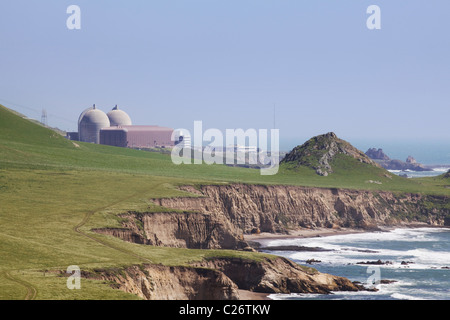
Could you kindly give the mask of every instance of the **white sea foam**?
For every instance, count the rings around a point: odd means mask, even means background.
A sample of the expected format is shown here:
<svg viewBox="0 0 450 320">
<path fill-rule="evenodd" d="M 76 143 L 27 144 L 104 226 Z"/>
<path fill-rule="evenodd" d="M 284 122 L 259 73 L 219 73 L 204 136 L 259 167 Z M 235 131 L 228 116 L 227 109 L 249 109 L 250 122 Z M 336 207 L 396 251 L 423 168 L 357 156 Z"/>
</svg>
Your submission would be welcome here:
<svg viewBox="0 0 450 320">
<path fill-rule="evenodd" d="M 409 295 L 398 293 L 393 293 L 391 296 L 392 298 L 400 300 L 424 300 L 426 299 L 416 297 Z"/>
<path fill-rule="evenodd" d="M 443 173 L 447 172 L 450 168 L 450 167 L 438 167 L 440 168 L 435 168 L 431 169 L 428 171 L 422 171 L 404 170 L 387 170 L 395 175 L 406 174 L 408 178 L 430 177 L 441 175 Z"/>
<path fill-rule="evenodd" d="M 355 244 L 376 241 L 405 241 L 409 242 L 413 240 L 428 241 L 435 241 L 430 235 L 434 232 L 448 231 L 450 229 L 438 228 L 425 228 L 403 229 L 395 229 L 388 232 L 374 232 L 338 235 L 316 238 L 281 239 L 269 241 L 267 246 L 294 245 L 314 247 L 321 247 L 327 249 L 339 249 L 342 243 L 351 243 Z"/>
<path fill-rule="evenodd" d="M 413 250 L 408 250 L 405 254 L 413 256 L 417 264 L 423 266 L 430 267 L 441 267 L 450 266 L 450 252 L 441 252 L 433 251 L 426 249 L 415 249 Z"/>
<path fill-rule="evenodd" d="M 418 269 L 437 268 L 450 266 L 450 252 L 442 252 L 421 248 L 409 248 L 408 245 L 413 242 L 424 244 L 429 242 L 438 241 L 432 234 L 450 230 L 441 228 L 418 228 L 416 229 L 396 229 L 389 232 L 374 232 L 362 234 L 355 234 L 337 235 L 319 238 L 308 238 L 276 240 L 269 242 L 267 246 L 292 245 L 323 248 L 331 251 L 314 251 L 289 252 L 279 253 L 287 256 L 291 259 L 303 262 L 313 258 L 327 264 L 335 264 L 339 265 L 354 264 L 371 260 L 377 260 L 390 261 L 391 264 L 382 265 L 382 267 L 391 268 L 403 268 Z M 387 244 L 397 244 L 398 249 L 395 249 Z M 404 260 L 407 264 L 403 263 Z"/>
<path fill-rule="evenodd" d="M 437 299 L 450 299 L 450 270 L 446 269 L 450 266 L 450 229 L 444 228 L 425 228 L 403 229 L 398 228 L 388 232 L 376 232 L 353 234 L 337 235 L 325 237 L 277 240 L 269 241 L 268 246 L 291 245 L 326 248 L 333 251 L 279 251 L 273 253 L 285 256 L 304 265 L 308 259 L 313 259 L 322 261 L 311 266 L 325 272 L 334 274 L 334 270 L 340 275 L 347 277 L 353 281 L 359 281 L 364 284 L 372 274 L 363 269 L 373 265 L 362 264 L 358 262 L 376 261 L 380 260 L 384 262 L 388 261 L 391 263 L 379 265 L 381 278 L 396 281 L 392 283 L 376 285 L 379 291 L 375 292 L 335 292 L 332 296 L 318 295 L 273 295 L 273 299 L 391 299 L 414 300 Z"/>
<path fill-rule="evenodd" d="M 450 167 L 441 167 L 437 168 L 433 168 L 433 171 L 439 172 L 443 172 L 442 173 L 449 171 L 447 170 L 450 170 Z"/>
<path fill-rule="evenodd" d="M 268 298 L 274 300 L 278 300 L 297 299 L 317 299 L 321 297 L 323 295 L 321 294 L 312 294 L 296 293 L 292 293 L 290 294 L 272 294 L 268 295 Z"/>
</svg>

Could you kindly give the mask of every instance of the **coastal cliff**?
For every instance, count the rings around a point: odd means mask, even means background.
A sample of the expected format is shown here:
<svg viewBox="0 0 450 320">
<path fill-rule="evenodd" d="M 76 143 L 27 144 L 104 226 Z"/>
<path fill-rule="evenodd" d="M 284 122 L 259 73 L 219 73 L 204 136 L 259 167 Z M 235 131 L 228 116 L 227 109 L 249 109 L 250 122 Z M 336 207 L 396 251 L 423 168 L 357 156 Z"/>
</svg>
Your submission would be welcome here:
<svg viewBox="0 0 450 320">
<path fill-rule="evenodd" d="M 345 278 L 324 273 L 318 272 L 316 269 L 302 266 L 281 257 L 274 258 L 266 258 L 259 261 L 237 258 L 216 258 L 197 263 L 196 265 L 221 271 L 235 283 L 240 289 L 264 293 L 316 293 L 327 294 L 333 291 L 358 291 L 364 289 L 361 285 L 356 284 Z"/>
<path fill-rule="evenodd" d="M 391 192 L 300 187 L 296 186 L 253 185 L 236 184 L 232 185 L 201 186 L 199 190 L 189 187 L 185 187 L 185 191 L 190 191 L 202 196 L 194 198 L 180 198 L 154 199 L 155 203 L 164 207 L 207 214 L 219 225 L 233 226 L 222 229 L 231 230 L 229 235 L 236 235 L 238 241 L 240 235 L 263 232 L 288 234 L 290 230 L 296 230 L 302 228 L 352 228 L 373 229 L 379 226 L 393 226 L 420 222 L 429 224 L 443 226 L 448 222 L 445 218 L 449 214 L 448 210 L 430 207 L 429 202 L 445 202 L 445 197 L 435 197 L 416 194 L 395 194 Z M 227 241 L 226 248 L 231 244 Z M 220 245 L 220 240 L 215 243 Z M 242 246 L 241 242 L 235 241 Z"/>
<path fill-rule="evenodd" d="M 237 285 L 227 277 L 224 273 L 217 270 L 198 267 L 178 266 L 169 266 L 150 264 L 135 265 L 119 269 L 109 269 L 95 270 L 91 272 L 83 272 L 82 276 L 85 278 L 98 280 L 107 281 L 115 288 L 135 295 L 145 300 L 235 300 L 239 299 L 239 294 Z"/>
<path fill-rule="evenodd" d="M 375 229 L 380 226 L 397 226 L 418 223 L 424 223 L 434 226 L 450 225 L 449 210 L 437 204 L 448 202 L 448 197 L 416 194 L 395 194 L 391 192 L 325 188 L 313 188 L 296 186 L 231 184 L 233 185 L 210 185 L 202 186 L 197 189 L 189 185 L 181 188 L 192 193 L 197 197 L 162 198 L 153 200 L 157 205 L 174 210 L 174 212 L 157 213 L 153 212 L 129 212 L 122 215 L 123 229 L 97 229 L 93 231 L 118 237 L 126 241 L 150 245 L 202 249 L 245 249 L 248 245 L 244 240 L 244 235 L 263 232 L 285 234 L 299 229 L 328 228 L 332 229 L 345 228 Z"/>
<path fill-rule="evenodd" d="M 360 285 L 352 282 L 345 278 L 318 272 L 314 269 L 300 266 L 282 257 L 275 257 L 271 259 L 267 258 L 258 261 L 238 258 L 217 258 L 205 260 L 189 266 L 168 266 L 149 264 L 131 266 L 120 269 L 105 269 L 82 273 L 83 278 L 107 281 L 115 288 L 135 295 L 146 300 L 236 300 L 241 299 L 241 290 L 266 294 L 277 293 L 315 293 L 328 294 L 334 291 L 357 291 L 365 289 Z"/>
<path fill-rule="evenodd" d="M 218 214 L 211 214 L 198 211 L 196 212 L 130 212 L 120 215 L 122 222 L 123 228 L 109 228 L 93 229 L 92 231 L 103 234 L 111 235 L 120 238 L 125 241 L 134 243 L 158 246 L 198 249 L 241 249 L 246 247 L 247 245 L 243 238 L 242 231 L 229 220 Z M 183 198 L 188 202 L 193 199 L 189 198 Z"/>
</svg>

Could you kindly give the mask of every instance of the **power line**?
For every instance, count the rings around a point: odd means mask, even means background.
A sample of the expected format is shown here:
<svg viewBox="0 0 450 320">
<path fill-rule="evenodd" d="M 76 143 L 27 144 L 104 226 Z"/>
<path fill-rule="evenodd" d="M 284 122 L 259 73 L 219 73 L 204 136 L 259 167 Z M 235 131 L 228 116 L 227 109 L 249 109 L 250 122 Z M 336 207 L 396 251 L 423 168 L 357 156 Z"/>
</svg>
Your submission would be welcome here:
<svg viewBox="0 0 450 320">
<path fill-rule="evenodd" d="M 0 102 L 1 100 L 4 103 L 15 106 L 17 107 L 26 109 L 32 111 L 36 112 L 37 114 L 41 113 L 35 109 L 12 102 L 4 99 L 0 98 Z"/>
<path fill-rule="evenodd" d="M 40 111 L 37 109 L 13 102 L 0 98 L 0 102 L 1 101 L 6 104 L 25 109 L 31 111 L 35 112 L 37 117 L 40 113 L 41 115 L 41 123 L 42 121 L 43 112 L 45 111 L 45 117 L 47 122 L 48 122 L 48 118 L 53 118 L 58 119 L 64 121 L 73 125 L 74 120 L 70 120 L 51 113 L 46 113 L 48 112 L 44 109 L 40 109 L 42 110 Z"/>
</svg>

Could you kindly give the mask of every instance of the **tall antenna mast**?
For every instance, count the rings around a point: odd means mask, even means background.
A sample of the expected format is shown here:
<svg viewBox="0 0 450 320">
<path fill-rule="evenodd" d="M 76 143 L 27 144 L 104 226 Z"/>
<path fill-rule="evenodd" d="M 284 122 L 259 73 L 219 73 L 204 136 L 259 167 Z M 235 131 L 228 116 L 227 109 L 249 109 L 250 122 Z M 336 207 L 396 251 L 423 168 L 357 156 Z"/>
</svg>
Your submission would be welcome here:
<svg viewBox="0 0 450 320">
<path fill-rule="evenodd" d="M 47 113 L 45 109 L 42 109 L 41 122 L 44 126 L 48 126 Z"/>
</svg>

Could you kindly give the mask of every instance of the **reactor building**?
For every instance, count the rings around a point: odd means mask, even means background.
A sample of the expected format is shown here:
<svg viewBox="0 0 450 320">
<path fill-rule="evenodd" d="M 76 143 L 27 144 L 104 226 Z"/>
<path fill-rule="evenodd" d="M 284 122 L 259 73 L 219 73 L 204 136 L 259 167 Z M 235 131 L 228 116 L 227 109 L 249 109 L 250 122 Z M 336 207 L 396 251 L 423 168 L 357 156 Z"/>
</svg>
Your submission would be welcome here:
<svg viewBox="0 0 450 320">
<path fill-rule="evenodd" d="M 133 125 L 130 116 L 124 111 L 119 109 L 117 105 L 107 114 L 94 106 L 85 110 L 79 115 L 78 124 L 78 132 L 68 132 L 67 137 L 71 140 L 76 140 L 84 142 L 129 148 L 161 148 L 172 147 L 177 143 L 183 140 L 183 137 L 176 133 L 173 135 L 174 129 L 166 127 L 162 127 L 154 125 Z M 176 137 L 177 141 L 172 141 L 172 136 Z"/>
</svg>

